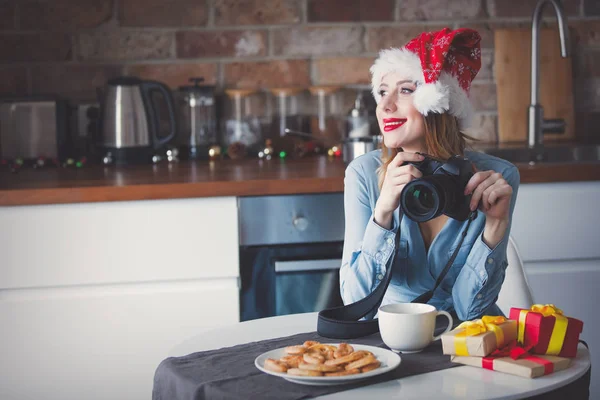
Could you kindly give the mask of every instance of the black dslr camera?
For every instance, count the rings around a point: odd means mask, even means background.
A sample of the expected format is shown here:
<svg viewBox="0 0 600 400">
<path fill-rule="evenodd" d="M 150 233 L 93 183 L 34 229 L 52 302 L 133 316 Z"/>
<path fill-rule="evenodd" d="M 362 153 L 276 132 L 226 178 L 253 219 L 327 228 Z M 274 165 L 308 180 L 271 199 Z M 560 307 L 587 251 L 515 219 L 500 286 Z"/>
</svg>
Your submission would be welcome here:
<svg viewBox="0 0 600 400">
<path fill-rule="evenodd" d="M 401 193 L 401 206 L 405 215 L 417 222 L 425 222 L 443 214 L 460 221 L 466 220 L 470 213 L 470 203 L 471 195 L 464 196 L 465 188 L 469 180 L 473 175 L 472 163 L 468 159 L 458 156 L 453 156 L 443 163 L 423 153 L 425 160 L 418 162 L 406 162 L 413 165 L 423 173 L 423 177 L 409 182 L 403 189 Z"/>
</svg>

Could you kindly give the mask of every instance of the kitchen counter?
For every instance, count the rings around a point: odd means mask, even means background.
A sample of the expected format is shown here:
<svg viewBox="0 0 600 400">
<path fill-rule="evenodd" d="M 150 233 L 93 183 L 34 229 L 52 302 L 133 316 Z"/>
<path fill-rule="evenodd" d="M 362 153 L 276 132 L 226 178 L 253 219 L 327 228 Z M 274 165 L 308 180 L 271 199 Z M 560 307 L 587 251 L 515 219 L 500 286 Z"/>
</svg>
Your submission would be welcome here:
<svg viewBox="0 0 600 400">
<path fill-rule="evenodd" d="M 28 168 L 16 173 L 0 170 L 0 206 L 139 200 L 226 196 L 246 196 L 292 194 L 342 192 L 345 165 L 341 159 L 324 156 L 314 156 L 295 160 L 274 159 L 269 161 L 256 159 L 168 163 L 122 167 L 97 165 L 76 169 L 55 168 L 37 169 Z M 521 183 L 558 182 L 600 180 L 600 163 L 590 164 L 575 163 L 571 164 L 516 164 L 521 174 Z"/>
</svg>

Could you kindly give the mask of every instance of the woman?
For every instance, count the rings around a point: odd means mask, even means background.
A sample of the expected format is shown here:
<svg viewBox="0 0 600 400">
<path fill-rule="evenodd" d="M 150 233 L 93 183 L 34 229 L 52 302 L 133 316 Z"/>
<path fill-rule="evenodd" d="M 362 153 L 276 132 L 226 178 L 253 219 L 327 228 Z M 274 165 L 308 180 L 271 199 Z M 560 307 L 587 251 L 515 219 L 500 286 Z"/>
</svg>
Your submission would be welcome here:
<svg viewBox="0 0 600 400">
<path fill-rule="evenodd" d="M 401 49 L 382 50 L 371 69 L 373 94 L 377 102 L 377 118 L 383 137 L 382 148 L 357 158 L 347 166 L 345 180 L 345 239 L 340 279 L 341 294 L 345 304 L 356 302 L 371 293 L 385 276 L 387 262 L 395 251 L 396 257 L 407 258 L 404 269 L 397 262 L 382 303 L 409 302 L 431 289 L 459 243 L 460 235 L 467 223 L 442 215 L 426 222 L 418 223 L 405 216 L 400 221 L 400 246 L 395 248 L 395 237 L 398 231 L 400 196 L 402 189 L 409 182 L 423 176 L 415 166 L 405 163 L 423 160 L 421 153 L 445 160 L 454 155 L 465 156 L 474 166 L 475 172 L 466 185 L 465 194 L 471 196 L 470 210 L 478 210 L 455 260 L 429 303 L 439 309 L 453 312 L 461 320 L 470 320 L 484 315 L 503 315 L 495 303 L 503 281 L 507 264 L 506 250 L 519 181 L 518 169 L 507 161 L 484 154 L 465 150 L 468 137 L 463 133 L 472 113 L 468 95 L 471 82 L 480 68 L 480 36 L 476 31 L 464 28 L 452 31 L 447 28 L 440 31 L 420 34 Z"/>
</svg>

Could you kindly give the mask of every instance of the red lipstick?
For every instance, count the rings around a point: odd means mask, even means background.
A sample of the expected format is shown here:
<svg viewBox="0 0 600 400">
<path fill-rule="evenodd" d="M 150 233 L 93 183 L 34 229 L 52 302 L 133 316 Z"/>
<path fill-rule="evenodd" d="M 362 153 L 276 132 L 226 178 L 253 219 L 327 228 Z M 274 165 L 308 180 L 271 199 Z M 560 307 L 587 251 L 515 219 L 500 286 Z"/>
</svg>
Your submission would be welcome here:
<svg viewBox="0 0 600 400">
<path fill-rule="evenodd" d="M 384 128 L 384 132 L 388 132 L 396 129 L 402 126 L 407 120 L 406 118 L 385 118 L 384 120 L 383 118 Z"/>
</svg>

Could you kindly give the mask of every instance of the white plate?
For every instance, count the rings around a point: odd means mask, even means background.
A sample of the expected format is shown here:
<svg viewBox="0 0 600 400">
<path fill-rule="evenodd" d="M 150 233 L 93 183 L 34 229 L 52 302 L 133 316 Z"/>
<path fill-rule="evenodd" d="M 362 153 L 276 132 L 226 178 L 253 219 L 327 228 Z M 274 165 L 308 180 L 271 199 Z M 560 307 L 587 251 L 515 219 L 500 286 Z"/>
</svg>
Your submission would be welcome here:
<svg viewBox="0 0 600 400">
<path fill-rule="evenodd" d="M 321 377 L 307 376 L 291 376 L 285 373 L 280 373 L 271 371 L 264 368 L 264 363 L 267 358 L 271 358 L 277 360 L 286 355 L 285 348 L 280 348 L 266 352 L 258 356 L 255 360 L 255 366 L 260 370 L 265 373 L 283 378 L 289 381 L 300 384 L 323 386 L 347 384 L 382 374 L 392 370 L 400 365 L 401 359 L 399 355 L 389 350 L 377 347 L 365 345 L 351 344 L 355 351 L 363 350 L 371 351 L 381 364 L 379 368 L 365 373 L 343 376 L 325 376 Z M 326 343 L 332 345 L 339 346 L 340 343 Z"/>
</svg>

